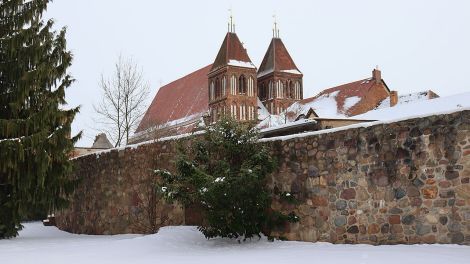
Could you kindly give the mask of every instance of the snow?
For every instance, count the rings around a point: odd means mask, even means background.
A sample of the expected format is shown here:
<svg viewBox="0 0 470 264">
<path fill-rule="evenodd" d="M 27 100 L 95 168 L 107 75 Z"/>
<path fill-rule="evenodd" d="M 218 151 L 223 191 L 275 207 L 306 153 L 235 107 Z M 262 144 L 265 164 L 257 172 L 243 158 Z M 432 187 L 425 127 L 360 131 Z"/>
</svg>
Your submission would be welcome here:
<svg viewBox="0 0 470 264">
<path fill-rule="evenodd" d="M 188 115 L 182 118 L 177 119 L 169 121 L 160 125 L 157 125 L 149 128 L 145 130 L 139 132 L 132 135 L 132 138 L 136 138 L 143 135 L 147 134 L 159 129 L 167 128 L 175 126 L 185 124 L 183 123 L 188 123 L 198 121 L 196 120 L 201 119 L 205 112 L 200 112 L 194 114 Z"/>
<path fill-rule="evenodd" d="M 272 68 L 270 69 L 268 69 L 261 72 L 257 74 L 257 77 L 260 78 L 264 76 L 273 72 L 275 70 Z M 285 73 L 298 74 L 302 74 L 301 72 L 296 69 L 290 69 L 286 70 L 281 70 L 279 71 Z"/>
<path fill-rule="evenodd" d="M 413 103 L 406 103 L 398 104 L 393 107 L 382 108 L 370 111 L 363 114 L 351 117 L 353 119 L 385 120 L 389 120 L 408 117 L 412 115 L 414 116 L 419 115 L 430 115 L 434 113 L 452 111 L 470 107 L 470 92 L 450 96 L 442 97 L 429 100 L 413 100 Z"/>
<path fill-rule="evenodd" d="M 73 158 L 72 159 L 72 160 L 84 157 L 90 155 L 96 155 L 98 159 L 99 158 L 101 154 L 107 153 L 113 151 L 119 151 L 127 149 L 135 149 L 143 145 L 149 144 L 157 142 L 162 142 L 172 140 L 176 140 L 187 137 L 203 134 L 205 132 L 203 131 L 197 131 L 195 132 L 182 134 L 171 136 L 156 139 L 152 139 L 147 141 L 141 142 L 120 147 L 112 148 L 100 151 L 89 153 Z"/>
<path fill-rule="evenodd" d="M 257 78 L 260 78 L 264 76 L 273 72 L 275 70 L 272 68 L 270 69 L 268 69 L 261 72 L 257 74 Z"/>
<path fill-rule="evenodd" d="M 296 69 L 292 69 L 288 70 L 281 70 L 280 72 L 288 73 L 297 74 L 302 74 L 301 72 Z"/>
<path fill-rule="evenodd" d="M 421 92 L 414 93 L 399 95 L 398 98 L 398 105 L 403 104 L 405 104 L 414 103 L 418 101 L 430 100 L 432 99 L 428 99 L 428 95 L 429 91 L 425 91 Z M 390 97 L 388 97 L 382 101 L 377 107 L 377 109 L 387 108 L 390 107 Z"/>
<path fill-rule="evenodd" d="M 261 129 L 260 130 L 261 133 L 265 132 L 274 131 L 279 129 L 286 128 L 294 126 L 296 126 L 308 123 L 317 123 L 317 121 L 308 119 L 301 119 L 296 121 L 295 121 L 284 124 L 279 125 L 275 126 L 268 127 Z"/>
<path fill-rule="evenodd" d="M 344 111 L 346 111 L 348 110 L 355 105 L 361 100 L 361 98 L 357 96 L 353 96 L 345 99 L 343 107 Z"/>
<path fill-rule="evenodd" d="M 21 139 L 25 137 L 23 135 L 22 137 L 16 138 L 12 138 L 0 139 L 0 143 L 6 141 L 14 141 L 21 142 Z"/>
<path fill-rule="evenodd" d="M 262 129 L 272 127 L 277 127 L 286 123 L 285 115 L 281 114 L 282 115 L 270 115 L 268 116 L 263 120 L 258 123 L 256 127 L 260 129 Z"/>
<path fill-rule="evenodd" d="M 338 113 L 337 106 L 336 97 L 339 92 L 340 91 L 336 91 L 331 93 L 322 95 L 310 102 L 303 104 L 297 102 L 291 105 L 287 110 L 287 112 L 291 112 L 296 113 L 297 116 L 301 114 L 307 114 L 310 108 L 311 108 L 317 113 L 319 117 L 324 118 L 335 118 L 339 119 L 348 118 L 344 114 Z"/>
<path fill-rule="evenodd" d="M 261 120 L 263 120 L 269 116 L 270 114 L 266 107 L 263 104 L 260 100 L 258 96 L 257 98 L 258 114 L 258 118 Z"/>
<path fill-rule="evenodd" d="M 265 237 L 245 242 L 239 243 L 235 240 L 217 238 L 208 240 L 194 227 L 186 226 L 174 226 L 162 228 L 157 234 L 144 236 L 140 235 L 118 235 L 110 236 L 106 235 L 96 236 L 71 234 L 61 231 L 54 227 L 45 227 L 40 223 L 27 223 L 24 230 L 20 231 L 20 237 L 8 240 L 0 240 L 0 263 L 70 264 L 81 263 L 117 264 L 124 263 L 170 263 L 174 264 L 183 263 L 227 264 L 234 263 L 292 263 L 296 261 L 333 264 L 340 263 L 369 263 L 394 264 L 398 261 L 402 264 L 415 263 L 439 264 L 446 263 L 459 264 L 467 263 L 470 258 L 470 247 L 455 245 L 386 245 L 382 246 L 360 245 L 335 245 L 327 243 L 319 243 L 284 241 L 268 242 Z"/>
<path fill-rule="evenodd" d="M 345 130 L 364 127 L 368 127 L 376 125 L 393 123 L 409 119 L 421 118 L 434 115 L 449 114 L 466 110 L 470 110 L 469 100 L 464 108 L 459 104 L 453 108 L 449 106 L 449 109 L 441 111 L 422 111 L 408 112 L 402 116 L 398 116 L 392 117 L 392 115 L 379 121 L 359 123 L 335 128 L 309 132 L 269 138 L 264 138 L 259 140 L 259 142 L 263 142 L 281 140 L 283 141 L 292 139 L 294 138 L 311 136 L 315 135 L 332 133 Z M 360 116 L 352 116 L 350 119 L 367 119 Z M 413 112 L 413 115 L 409 114 Z M 470 98 L 467 98 L 468 101 Z"/>
<path fill-rule="evenodd" d="M 286 123 L 286 119 L 284 114 L 277 115 L 273 115 L 269 113 L 269 112 L 259 99 L 257 99 L 258 109 L 258 120 L 261 120 L 257 125 L 256 127 L 261 129 L 271 127 L 275 127 Z"/>
<path fill-rule="evenodd" d="M 233 66 L 249 68 L 257 68 L 252 64 L 254 63 L 249 62 L 234 60 L 229 60 L 228 65 Z"/>
</svg>

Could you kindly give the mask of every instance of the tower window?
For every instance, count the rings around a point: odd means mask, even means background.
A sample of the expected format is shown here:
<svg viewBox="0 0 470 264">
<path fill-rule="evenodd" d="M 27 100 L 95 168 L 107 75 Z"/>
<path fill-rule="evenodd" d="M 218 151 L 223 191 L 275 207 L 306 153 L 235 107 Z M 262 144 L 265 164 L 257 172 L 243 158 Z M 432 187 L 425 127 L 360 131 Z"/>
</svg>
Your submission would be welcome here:
<svg viewBox="0 0 470 264">
<path fill-rule="evenodd" d="M 281 80 L 278 80 L 276 83 L 276 98 L 282 98 L 284 97 L 283 93 L 284 95 L 284 86 Z"/>
<path fill-rule="evenodd" d="M 291 80 L 288 80 L 287 85 L 287 97 L 291 99 L 295 99 L 294 92 L 294 88 Z"/>
<path fill-rule="evenodd" d="M 222 96 L 225 96 L 226 94 L 226 77 L 224 76 L 222 80 Z"/>
<path fill-rule="evenodd" d="M 273 97 L 274 90 L 273 83 L 271 80 L 269 83 L 268 94 L 268 98 L 270 99 L 274 98 Z"/>
<path fill-rule="evenodd" d="M 296 81 L 294 89 L 294 99 L 301 99 L 301 85 L 299 81 Z"/>
<path fill-rule="evenodd" d="M 253 77 L 250 76 L 248 80 L 248 96 L 254 96 L 254 81 Z"/>
<path fill-rule="evenodd" d="M 219 78 L 216 78 L 215 83 L 215 97 L 216 99 L 220 97 L 221 95 L 220 83 Z"/>
<path fill-rule="evenodd" d="M 247 90 L 247 81 L 245 76 L 243 75 L 242 74 L 239 78 L 238 83 L 238 93 L 241 94 L 246 94 Z"/>
<path fill-rule="evenodd" d="M 210 100 L 214 100 L 215 91 L 214 90 L 214 81 L 211 81 L 209 89 L 209 94 Z"/>
<path fill-rule="evenodd" d="M 237 79 L 235 75 L 232 75 L 230 84 L 231 92 L 232 95 L 236 95 L 236 83 Z"/>
</svg>

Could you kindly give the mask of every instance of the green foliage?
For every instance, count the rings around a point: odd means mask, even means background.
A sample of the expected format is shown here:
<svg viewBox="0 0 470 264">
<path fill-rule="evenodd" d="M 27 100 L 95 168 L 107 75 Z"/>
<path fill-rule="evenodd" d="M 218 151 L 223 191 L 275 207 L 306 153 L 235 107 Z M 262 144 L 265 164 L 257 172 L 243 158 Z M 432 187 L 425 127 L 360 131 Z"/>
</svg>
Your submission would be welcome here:
<svg viewBox="0 0 470 264">
<path fill-rule="evenodd" d="M 67 196 L 73 189 L 75 182 L 68 179 L 67 175 L 71 170 L 69 155 L 79 135 L 70 139 L 70 127 L 78 108 L 65 109 L 65 90 L 74 81 L 67 73 L 67 69 L 71 65 L 72 55 L 66 48 L 65 28 L 57 32 L 53 31 L 53 20 L 43 21 L 42 16 L 50 0 L 8 0 L 0 2 L 0 162 L 0 238 L 14 237 L 21 228 L 20 220 L 26 217 L 42 213 L 33 211 L 38 208 L 49 210 L 65 205 Z"/>
<path fill-rule="evenodd" d="M 271 192 L 266 187 L 266 178 L 275 168 L 275 163 L 265 147 L 257 143 L 258 139 L 258 132 L 248 124 L 241 123 L 225 118 L 217 123 L 207 127 L 202 137 L 195 139 L 189 147 L 181 147 L 179 156 L 176 164 L 178 173 L 174 175 L 166 171 L 155 171 L 164 180 L 159 190 L 171 201 L 177 200 L 185 205 L 197 205 L 202 208 L 205 222 L 199 229 L 208 238 L 219 236 L 233 238 L 259 236 L 262 231 L 268 231 L 272 226 L 281 224 L 290 220 L 289 216 L 271 210 Z"/>
</svg>

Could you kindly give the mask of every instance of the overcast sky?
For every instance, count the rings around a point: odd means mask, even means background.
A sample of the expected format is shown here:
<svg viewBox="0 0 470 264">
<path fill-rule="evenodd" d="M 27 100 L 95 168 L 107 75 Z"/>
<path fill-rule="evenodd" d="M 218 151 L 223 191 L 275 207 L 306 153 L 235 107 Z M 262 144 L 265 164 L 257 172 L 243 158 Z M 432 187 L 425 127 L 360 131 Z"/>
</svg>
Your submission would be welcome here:
<svg viewBox="0 0 470 264">
<path fill-rule="evenodd" d="M 68 47 L 75 55 L 71 73 L 77 81 L 67 92 L 67 99 L 70 105 L 81 105 L 81 111 L 73 125 L 73 133 L 84 130 L 84 136 L 78 146 L 91 146 L 98 127 L 93 121 L 94 114 L 92 105 L 101 98 L 98 83 L 101 73 L 110 74 L 119 54 L 133 57 L 143 69 L 145 77 L 151 85 L 151 101 L 159 87 L 213 62 L 227 30 L 228 9 L 232 8 L 238 36 L 245 45 L 254 64 L 259 66 L 272 36 L 273 14 L 278 18 L 281 37 L 298 67 L 304 73 L 304 97 L 311 97 L 326 88 L 368 77 L 377 64 L 382 71 L 382 76 L 390 88 L 402 94 L 431 89 L 442 96 L 470 91 L 470 1 L 433 1 L 429 0 L 415 1 L 404 0 L 382 1 L 375 0 L 313 1 L 280 0 L 276 1 L 246 0 L 191 1 L 119 0 L 55 0 L 49 7 L 47 16 L 55 19 L 57 27 L 67 26 Z"/>
</svg>

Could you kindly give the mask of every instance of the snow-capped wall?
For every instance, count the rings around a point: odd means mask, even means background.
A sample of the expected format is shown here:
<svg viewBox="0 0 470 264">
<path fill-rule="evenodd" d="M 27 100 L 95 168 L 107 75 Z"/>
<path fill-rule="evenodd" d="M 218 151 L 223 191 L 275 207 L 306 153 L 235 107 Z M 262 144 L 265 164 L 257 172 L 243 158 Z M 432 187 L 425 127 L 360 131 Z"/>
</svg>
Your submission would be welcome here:
<svg viewBox="0 0 470 264">
<path fill-rule="evenodd" d="M 270 178 L 268 185 L 276 193 L 272 206 L 287 213 L 292 211 L 300 216 L 300 222 L 274 230 L 270 234 L 291 240 L 378 244 L 415 243 L 447 243 L 470 244 L 470 110 L 365 126 L 353 127 L 328 133 L 307 133 L 303 136 L 274 139 L 260 143 L 268 146 L 279 161 L 279 168 Z M 73 197 L 70 209 L 55 213 L 59 228 L 72 232 L 92 234 L 107 234 L 149 232 L 143 228 L 148 221 L 148 208 L 156 208 L 156 216 L 152 221 L 156 227 L 183 224 L 197 224 L 200 219 L 197 211 L 166 203 L 157 199 L 155 206 L 149 206 L 152 171 L 157 168 L 173 171 L 177 141 L 190 141 L 191 137 L 141 144 L 135 148 L 122 149 L 81 157 L 74 160 L 75 170 L 74 177 L 81 180 L 81 184 Z M 280 193 L 292 195 L 298 203 L 292 204 L 278 197 Z"/>
</svg>

